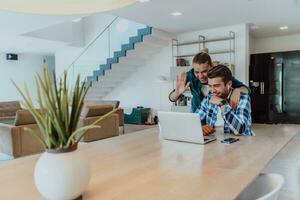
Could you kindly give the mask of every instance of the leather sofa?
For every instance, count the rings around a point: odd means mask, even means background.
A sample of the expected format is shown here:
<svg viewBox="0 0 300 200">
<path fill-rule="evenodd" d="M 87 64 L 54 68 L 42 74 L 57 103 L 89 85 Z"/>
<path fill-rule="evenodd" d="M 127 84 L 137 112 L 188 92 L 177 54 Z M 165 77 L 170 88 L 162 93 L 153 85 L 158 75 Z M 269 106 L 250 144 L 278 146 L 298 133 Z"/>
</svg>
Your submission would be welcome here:
<svg viewBox="0 0 300 200">
<path fill-rule="evenodd" d="M 124 123 L 125 125 L 124 118 L 124 109 L 119 107 L 120 102 L 116 100 L 112 100 L 110 101 L 106 100 L 103 100 L 99 101 L 86 101 L 84 102 L 85 106 L 96 105 L 110 105 L 117 109 L 118 110 L 114 113 L 118 114 L 118 122 L 119 130 L 119 134 L 124 134 Z"/>
<path fill-rule="evenodd" d="M 109 116 L 108 117 L 97 124 L 101 126 L 101 128 L 92 129 L 87 132 L 82 139 L 83 142 L 89 142 L 93 141 L 107 138 L 117 136 L 119 135 L 119 118 L 118 114 L 114 113 Z M 79 126 L 83 126 L 90 125 L 96 121 L 100 117 L 111 111 L 113 108 L 113 106 L 108 104 L 105 104 L 101 105 L 85 105 L 81 114 L 81 118 L 80 121 Z"/>
<path fill-rule="evenodd" d="M 20 105 L 19 101 L 9 101 L 5 102 L 0 102 L 0 123 L 13 123 L 14 119 L 15 119 L 17 110 L 19 110 L 21 109 L 21 105 Z"/>
<path fill-rule="evenodd" d="M 8 123 L 0 123 L 0 152 L 15 158 L 22 156 L 43 152 L 44 148 L 42 144 L 26 129 L 29 128 L 33 130 L 37 133 L 35 134 L 40 134 L 39 129 L 33 117 L 28 110 L 17 110 L 15 118 L 12 122 L 6 121 Z"/>
</svg>

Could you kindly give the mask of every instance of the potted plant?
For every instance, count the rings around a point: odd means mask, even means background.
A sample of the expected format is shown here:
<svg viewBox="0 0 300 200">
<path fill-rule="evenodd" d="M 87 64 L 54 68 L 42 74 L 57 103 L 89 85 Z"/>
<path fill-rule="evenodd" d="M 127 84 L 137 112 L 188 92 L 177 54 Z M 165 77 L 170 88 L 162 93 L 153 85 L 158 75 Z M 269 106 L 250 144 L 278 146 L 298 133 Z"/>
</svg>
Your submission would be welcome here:
<svg viewBox="0 0 300 200">
<path fill-rule="evenodd" d="M 78 75 L 74 86 L 70 88 L 67 85 L 67 72 L 65 71 L 63 77 L 56 81 L 55 72 L 52 76 L 49 72 L 48 68 L 44 68 L 44 76 L 36 75 L 37 101 L 39 109 L 35 109 L 35 107 L 26 85 L 23 92 L 14 81 L 14 84 L 24 100 L 22 103 L 34 117 L 41 133 L 39 134 L 29 130 L 43 145 L 46 151 L 41 155 L 36 164 L 34 173 L 35 183 L 38 190 L 46 199 L 74 199 L 80 196 L 89 182 L 90 175 L 89 172 L 89 164 L 85 156 L 80 153 L 77 149 L 78 143 L 87 131 L 94 128 L 100 128 L 97 123 L 104 119 L 114 112 L 115 109 L 98 119 L 91 125 L 83 127 L 78 127 L 78 124 L 83 106 L 84 99 L 90 84 L 80 83 L 80 76 Z"/>
</svg>

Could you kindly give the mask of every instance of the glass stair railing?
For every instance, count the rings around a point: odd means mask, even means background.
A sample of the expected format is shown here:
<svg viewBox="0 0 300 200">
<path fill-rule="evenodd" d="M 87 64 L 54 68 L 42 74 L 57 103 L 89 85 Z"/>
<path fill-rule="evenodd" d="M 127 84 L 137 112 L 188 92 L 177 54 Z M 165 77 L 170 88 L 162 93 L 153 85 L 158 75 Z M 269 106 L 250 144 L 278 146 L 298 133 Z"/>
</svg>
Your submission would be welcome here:
<svg viewBox="0 0 300 200">
<path fill-rule="evenodd" d="M 78 74 L 81 76 L 81 80 L 84 79 L 86 83 L 90 83 L 93 81 L 98 81 L 100 77 L 105 75 L 105 71 L 111 69 L 112 64 L 118 63 L 120 58 L 126 56 L 126 51 L 134 49 L 135 44 L 143 41 L 143 36 L 151 34 L 152 28 L 145 25 L 141 24 L 117 17 L 116 17 L 103 30 L 83 51 L 72 63 L 68 69 L 70 76 L 72 80 L 73 84 Z"/>
</svg>

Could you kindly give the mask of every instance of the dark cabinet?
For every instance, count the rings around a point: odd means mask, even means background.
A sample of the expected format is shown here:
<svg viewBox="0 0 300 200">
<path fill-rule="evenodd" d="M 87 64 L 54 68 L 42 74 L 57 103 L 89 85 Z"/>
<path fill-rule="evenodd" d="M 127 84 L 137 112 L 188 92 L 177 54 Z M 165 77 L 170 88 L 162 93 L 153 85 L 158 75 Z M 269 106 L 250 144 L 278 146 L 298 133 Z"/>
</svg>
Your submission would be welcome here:
<svg viewBox="0 0 300 200">
<path fill-rule="evenodd" d="M 253 122 L 258 123 L 300 123 L 300 51 L 294 51 L 292 52 L 283 52 L 275 53 L 257 54 L 251 55 L 249 73 L 250 86 L 252 91 L 251 97 L 252 105 L 252 112 Z"/>
</svg>

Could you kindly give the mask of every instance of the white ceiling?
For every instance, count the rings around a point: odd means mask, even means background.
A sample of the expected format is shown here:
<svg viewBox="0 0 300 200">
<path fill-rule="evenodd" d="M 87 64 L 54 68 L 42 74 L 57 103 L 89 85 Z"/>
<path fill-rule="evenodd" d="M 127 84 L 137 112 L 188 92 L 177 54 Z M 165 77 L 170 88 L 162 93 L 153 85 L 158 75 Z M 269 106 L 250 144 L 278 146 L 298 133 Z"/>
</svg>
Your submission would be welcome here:
<svg viewBox="0 0 300 200">
<path fill-rule="evenodd" d="M 186 32 L 196 30 L 206 29 L 223 26 L 245 23 L 252 23 L 260 28 L 251 30 L 251 34 L 255 37 L 266 37 L 300 33 L 300 26 L 299 22 L 300 18 L 300 0 L 151 0 L 147 3 L 138 3 L 112 12 L 113 13 L 132 20 L 147 24 L 154 27 L 174 33 Z M 178 17 L 171 16 L 170 13 L 176 11 L 183 12 L 183 15 Z M 283 31 L 278 29 L 281 26 L 288 26 L 290 29 Z"/>
<path fill-rule="evenodd" d="M 255 37 L 267 37 L 300 33 L 300 0 L 151 0 L 147 3 L 142 3 L 138 2 L 130 6 L 110 12 L 111 13 L 173 33 L 178 33 L 230 25 L 245 23 L 251 23 L 260 28 L 252 29 L 251 34 Z M 0 51 L 4 52 L 52 54 L 58 49 L 63 47 L 66 43 L 45 40 L 37 38 L 27 37 L 24 34 L 37 30 L 70 21 L 81 16 L 48 16 L 24 14 L 2 11 L 0 11 Z M 176 11 L 183 12 L 183 15 L 178 17 L 171 16 L 170 13 Z M 279 30 L 279 26 L 289 26 L 288 30 Z"/>
<path fill-rule="evenodd" d="M 22 35 L 32 31 L 48 27 L 53 25 L 62 23 L 80 17 L 78 16 L 54 16 L 23 14 L 11 12 L 1 11 L 0 14 L 0 51 L 2 52 L 25 53 L 36 53 L 44 55 L 45 54 L 53 54 L 57 49 L 62 47 L 65 43 L 44 40 L 36 38 L 28 37 Z"/>
</svg>

